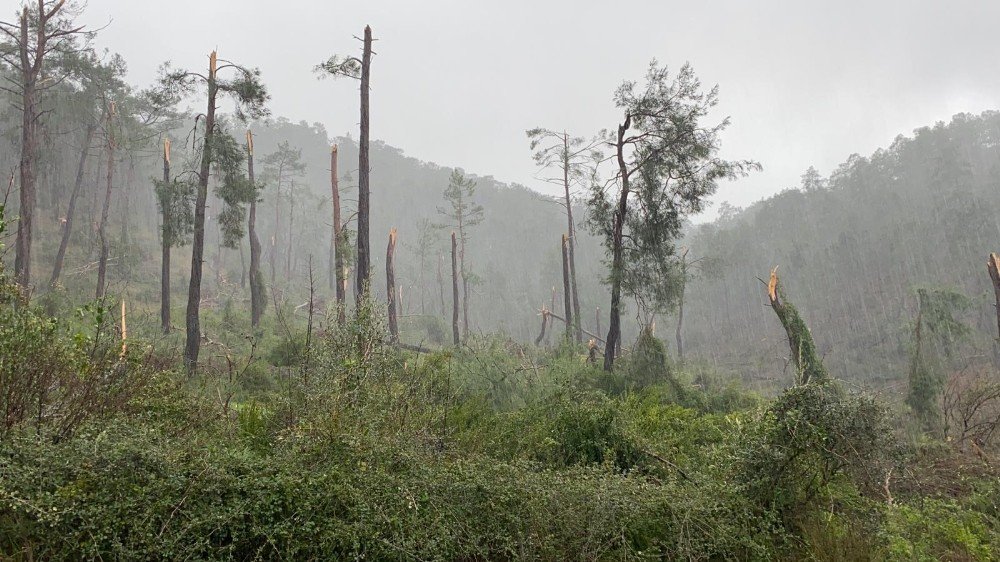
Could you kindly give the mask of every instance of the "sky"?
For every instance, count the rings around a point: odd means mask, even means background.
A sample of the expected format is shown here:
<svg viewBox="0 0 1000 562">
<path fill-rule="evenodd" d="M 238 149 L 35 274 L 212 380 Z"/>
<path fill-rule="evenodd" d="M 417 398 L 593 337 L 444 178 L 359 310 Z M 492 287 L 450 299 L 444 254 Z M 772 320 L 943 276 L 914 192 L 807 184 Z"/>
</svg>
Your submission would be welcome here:
<svg viewBox="0 0 1000 562">
<path fill-rule="evenodd" d="M 743 206 L 798 184 L 802 172 L 812 164 L 825 176 L 854 152 L 865 155 L 890 144 L 895 137 L 966 111 L 976 113 L 1000 106 L 1000 45 L 994 29 L 1000 18 L 1000 2 L 988 0 L 690 1 L 609 1 L 282 0 L 90 0 L 81 21 L 101 30 L 94 44 L 122 54 L 128 62 L 130 81 L 139 87 L 151 83 L 163 60 L 185 68 L 204 68 L 212 48 L 225 59 L 260 68 L 271 93 L 273 115 L 324 125 L 332 135 L 358 132 L 358 83 L 347 80 L 318 80 L 311 68 L 333 54 L 359 55 L 364 25 L 371 24 L 376 40 L 372 66 L 371 135 L 417 158 L 555 194 L 534 167 L 525 130 L 539 126 L 585 136 L 616 127 L 621 117 L 611 96 L 622 80 L 641 80 L 652 58 L 675 69 L 689 61 L 706 88 L 718 83 L 721 99 L 714 119 L 730 116 L 732 124 L 722 137 L 723 157 L 760 161 L 764 171 L 721 186 L 713 201 Z M 715 216 L 711 209 L 700 220 Z"/>
</svg>

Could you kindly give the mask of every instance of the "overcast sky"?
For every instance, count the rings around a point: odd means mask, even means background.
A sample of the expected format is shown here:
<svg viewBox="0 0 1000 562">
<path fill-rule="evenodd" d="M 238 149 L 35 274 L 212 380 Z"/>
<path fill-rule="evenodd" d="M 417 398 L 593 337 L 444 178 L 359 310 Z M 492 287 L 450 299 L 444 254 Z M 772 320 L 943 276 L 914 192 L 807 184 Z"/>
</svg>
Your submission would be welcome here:
<svg viewBox="0 0 1000 562">
<path fill-rule="evenodd" d="M 722 139 L 726 157 L 758 159 L 765 171 L 722 187 L 714 199 L 742 206 L 798 183 L 799 176 L 811 164 L 826 175 L 851 153 L 867 154 L 918 127 L 949 119 L 954 114 L 996 108 L 1000 99 L 1000 42 L 996 38 L 1000 2 L 990 0 L 748 1 L 578 1 L 297 0 L 90 0 L 83 19 L 94 27 L 111 22 L 96 41 L 127 58 L 132 83 L 144 86 L 154 79 L 157 66 L 167 58 L 180 67 L 203 67 L 213 47 L 222 58 L 260 67 L 271 92 L 273 115 L 323 124 L 331 134 L 357 133 L 357 84 L 349 81 L 316 80 L 311 67 L 334 53 L 358 54 L 363 26 L 370 23 L 377 39 L 372 70 L 372 135 L 414 157 L 551 192 L 536 176 L 524 130 L 538 125 L 585 136 L 616 125 L 620 116 L 612 104 L 612 92 L 623 79 L 640 79 L 652 57 L 675 68 L 689 60 L 704 84 L 721 86 L 719 117 L 730 115 L 733 124 Z"/>
</svg>

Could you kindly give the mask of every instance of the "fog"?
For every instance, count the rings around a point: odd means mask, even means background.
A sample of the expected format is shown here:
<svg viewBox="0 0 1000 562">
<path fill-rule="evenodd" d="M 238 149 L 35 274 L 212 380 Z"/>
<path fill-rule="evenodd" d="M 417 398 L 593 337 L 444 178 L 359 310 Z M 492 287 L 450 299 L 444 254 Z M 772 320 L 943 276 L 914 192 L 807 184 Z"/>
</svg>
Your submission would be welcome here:
<svg viewBox="0 0 1000 562">
<path fill-rule="evenodd" d="M 317 83 L 312 67 L 332 53 L 355 53 L 361 44 L 351 38 L 370 23 L 377 39 L 372 84 L 372 135 L 412 156 L 555 194 L 559 189 L 538 181 L 523 130 L 539 125 L 587 136 L 620 120 L 610 95 L 623 79 L 640 79 L 651 57 L 675 67 L 689 60 L 704 83 L 720 85 L 719 117 L 730 115 L 734 124 L 723 137 L 723 156 L 756 159 L 765 169 L 737 183 L 723 185 L 712 200 L 742 206 L 796 184 L 809 164 L 826 174 L 852 153 L 867 154 L 901 134 L 966 111 L 977 112 L 1000 102 L 1000 45 L 994 38 L 1000 3 L 979 1 L 931 2 L 892 1 L 868 2 L 615 2 L 613 9 L 605 2 L 343 2 L 230 0 L 151 2 L 91 0 L 82 20 L 93 26 L 107 25 L 96 41 L 126 56 L 134 84 L 147 85 L 164 59 L 189 67 L 201 65 L 210 50 L 217 47 L 221 57 L 258 64 L 271 91 L 273 114 L 323 124 L 334 135 L 357 130 L 356 89 L 329 81 Z"/>
</svg>

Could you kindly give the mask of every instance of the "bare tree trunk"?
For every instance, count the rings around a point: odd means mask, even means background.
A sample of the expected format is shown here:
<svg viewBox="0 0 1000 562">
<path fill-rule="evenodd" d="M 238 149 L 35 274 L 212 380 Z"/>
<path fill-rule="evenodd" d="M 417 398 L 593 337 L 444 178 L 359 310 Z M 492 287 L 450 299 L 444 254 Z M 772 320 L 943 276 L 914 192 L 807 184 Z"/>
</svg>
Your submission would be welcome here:
<svg viewBox="0 0 1000 562">
<path fill-rule="evenodd" d="M 274 230 L 271 239 L 271 252 L 269 257 L 271 284 L 272 293 L 276 292 L 276 282 L 277 256 L 278 238 L 281 226 L 280 219 L 280 209 L 281 183 L 283 172 L 283 163 L 279 163 L 275 191 L 275 215 Z"/>
<path fill-rule="evenodd" d="M 204 145 L 199 175 L 194 217 L 191 272 L 186 313 L 186 339 L 184 360 L 189 373 L 196 372 L 201 341 L 200 318 L 201 285 L 202 279 L 205 237 L 205 219 L 209 176 L 212 159 L 211 150 L 215 124 L 216 98 L 218 87 L 216 81 L 217 55 L 214 50 L 210 56 L 210 62 L 208 80 L 208 104 L 205 119 Z"/>
<path fill-rule="evenodd" d="M 258 328 L 266 303 L 263 283 L 260 272 L 261 245 L 256 230 L 256 216 L 258 195 L 255 181 L 254 162 L 254 149 L 252 132 L 248 130 L 246 135 L 248 156 L 248 178 L 254 190 L 254 195 L 250 203 L 248 225 L 248 234 L 250 246 L 250 263 L 249 278 L 251 294 L 251 312 L 252 328 Z"/>
<path fill-rule="evenodd" d="M 989 257 L 988 269 L 994 289 L 996 302 L 996 310 L 998 326 L 998 333 L 1000 333 L 1000 257 L 995 253 L 991 253 Z"/>
<path fill-rule="evenodd" d="M 538 346 L 542 342 L 545 337 L 547 324 L 549 320 L 548 316 L 549 314 L 547 310 L 543 304 L 541 314 L 542 320 L 541 329 L 539 334 L 535 340 L 535 345 Z"/>
<path fill-rule="evenodd" d="M 114 156 L 115 142 L 112 129 L 112 123 L 115 109 L 114 102 L 110 102 L 107 112 L 106 130 L 107 144 L 107 153 L 106 190 L 98 232 L 100 243 L 100 253 L 98 265 L 98 276 L 96 292 L 96 299 L 102 299 L 105 294 L 106 272 L 109 255 L 109 245 L 106 231 L 110 205 L 114 164 Z"/>
<path fill-rule="evenodd" d="M 564 160 L 563 164 L 565 197 L 565 204 L 567 213 L 569 242 L 568 253 L 569 268 L 572 292 L 573 318 L 576 322 L 575 327 L 576 343 L 582 343 L 582 322 L 577 284 L 575 260 L 575 246 L 577 245 L 576 232 L 573 216 L 569 177 L 570 162 L 568 134 L 564 131 L 563 139 L 564 143 Z"/>
<path fill-rule="evenodd" d="M 20 20 L 20 40 L 19 44 L 22 79 L 22 125 L 20 171 L 19 208 L 18 226 L 15 245 L 15 279 L 27 295 L 29 291 L 31 259 L 33 213 L 36 201 L 36 166 L 38 155 L 37 132 L 36 82 L 38 73 L 35 66 L 40 67 L 42 59 L 37 59 L 34 65 L 29 63 L 28 14 L 28 7 L 24 6 Z M 39 21 L 39 38 L 43 37 L 44 21 Z M 39 52 L 44 48 L 43 44 L 38 46 Z"/>
<path fill-rule="evenodd" d="M 163 212 L 164 227 L 161 239 L 161 327 L 164 334 L 169 334 L 170 328 L 170 272 L 171 248 L 175 241 L 172 239 L 173 233 L 170 224 L 174 220 L 172 214 L 174 210 L 164 205 Z M 171 189 L 167 184 L 170 182 L 170 140 L 165 138 L 163 156 L 163 175 L 164 189 Z"/>
<path fill-rule="evenodd" d="M 678 302 L 678 315 L 675 335 L 678 355 L 678 361 L 683 364 L 684 361 L 682 331 L 684 314 L 684 302 L 687 279 L 687 263 L 686 258 L 688 250 L 686 248 L 682 251 L 681 258 L 681 284 Z"/>
<path fill-rule="evenodd" d="M 596 307 L 596 328 L 595 332 L 599 334 L 601 332 L 600 311 L 600 307 Z"/>
<path fill-rule="evenodd" d="M 627 201 L 629 193 L 629 172 L 624 157 L 625 133 L 631 125 L 631 116 L 627 115 L 624 123 L 619 126 L 616 146 L 621 184 L 621 191 L 617 208 L 614 213 L 612 239 L 611 298 L 609 325 L 604 356 L 604 371 L 612 371 L 616 352 L 620 347 L 621 332 L 620 325 L 620 305 L 622 278 L 624 269 L 623 246 L 623 231 L 627 210 Z"/>
<path fill-rule="evenodd" d="M 442 266 L 444 258 L 443 255 L 439 254 L 437 273 L 437 279 L 439 287 L 439 292 L 441 307 L 441 313 L 443 317 L 446 313 L 445 291 L 442 270 Z"/>
<path fill-rule="evenodd" d="M 287 248 L 285 270 L 286 279 L 290 279 L 292 271 L 293 239 L 294 213 L 295 204 L 294 195 L 294 186 L 291 182 L 289 185 L 289 206 Z"/>
<path fill-rule="evenodd" d="M 307 331 L 305 343 L 305 358 L 302 369 L 303 383 L 308 384 L 308 377 L 311 359 L 311 349 L 312 339 L 315 298 L 315 292 L 314 273 L 312 261 L 312 253 L 308 258 L 309 292 L 308 310 Z"/>
<path fill-rule="evenodd" d="M 74 186 L 70 196 L 66 214 L 61 238 L 49 284 L 52 289 L 57 285 L 63 267 L 65 255 L 68 248 L 68 244 L 71 236 L 77 201 L 84 179 L 86 164 L 91 144 L 96 128 L 96 124 L 90 123 L 85 130 L 83 145 L 78 163 L 78 167 Z"/>
<path fill-rule="evenodd" d="M 564 234 L 561 240 L 562 266 L 564 290 L 564 305 L 566 325 L 566 337 L 567 341 L 572 341 L 574 332 L 580 334 L 579 326 L 574 324 L 573 308 L 572 304 L 569 259 L 569 252 L 568 248 L 569 244 L 568 237 Z M 583 335 L 577 336 L 578 341 Z"/>
<path fill-rule="evenodd" d="M 343 327 L 346 323 L 346 307 L 347 273 L 344 266 L 346 246 L 343 227 L 339 188 L 338 157 L 338 147 L 335 143 L 331 150 L 331 189 L 333 209 L 333 238 L 331 242 L 334 261 L 332 265 L 334 269 L 338 324 Z"/>
<path fill-rule="evenodd" d="M 458 267 L 456 234 L 452 231 L 451 236 L 451 247 L 453 303 L 452 325 L 453 329 L 453 340 L 456 347 L 460 345 L 459 320 L 459 289 L 458 278 L 459 274 Z"/>
<path fill-rule="evenodd" d="M 127 259 L 129 252 L 130 216 L 130 195 L 134 178 L 134 160 L 130 158 L 122 195 L 123 202 L 121 232 L 121 257 L 120 268 L 123 275 L 126 280 L 131 279 L 131 268 Z"/>
<path fill-rule="evenodd" d="M 396 228 L 391 228 L 389 235 L 386 257 L 386 269 L 388 312 L 388 324 L 390 335 L 390 341 L 393 343 L 399 343 L 399 336 L 397 320 L 396 290 L 395 285 L 394 256 L 397 234 Z"/>
<path fill-rule="evenodd" d="M 369 107 L 370 67 L 372 52 L 372 32 L 370 26 L 366 26 L 364 32 L 364 43 L 361 73 L 361 85 L 359 157 L 359 184 L 358 207 L 356 288 L 356 297 L 359 310 L 361 302 L 367 295 L 369 288 L 370 266 L 369 231 L 369 205 L 370 191 L 369 176 L 370 172 L 369 159 Z"/>
</svg>

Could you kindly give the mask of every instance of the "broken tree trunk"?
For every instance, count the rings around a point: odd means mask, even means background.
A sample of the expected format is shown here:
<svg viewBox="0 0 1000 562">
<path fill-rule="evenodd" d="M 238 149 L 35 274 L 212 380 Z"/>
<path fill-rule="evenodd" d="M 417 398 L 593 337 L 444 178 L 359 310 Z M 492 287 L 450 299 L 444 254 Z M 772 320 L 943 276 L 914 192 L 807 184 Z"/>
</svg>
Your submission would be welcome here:
<svg viewBox="0 0 1000 562">
<path fill-rule="evenodd" d="M 785 300 L 777 275 L 777 265 L 771 272 L 768 287 L 768 296 L 772 307 L 785 330 L 789 342 L 791 357 L 797 368 L 796 385 L 803 385 L 813 382 L 821 382 L 828 379 L 828 374 L 819 357 L 809 330 L 799 315 L 797 309 Z"/>
<path fill-rule="evenodd" d="M 572 202 L 570 194 L 570 159 L 568 134 L 564 130 L 563 139 L 564 146 L 563 157 L 563 163 L 565 198 L 565 204 L 567 213 L 569 242 L 568 251 L 568 258 L 572 292 L 573 316 L 576 322 L 576 329 L 575 333 L 577 343 L 582 343 L 582 322 L 577 284 L 575 257 L 576 233 L 572 209 Z"/>
<path fill-rule="evenodd" d="M 457 252 L 457 240 L 454 230 L 451 234 L 451 248 L 453 301 L 452 316 L 453 340 L 456 347 L 460 345 L 459 318 L 459 279 Z"/>
<path fill-rule="evenodd" d="M 998 335 L 1000 335 L 1000 257 L 995 253 L 989 253 L 988 269 L 992 282 L 994 288 L 996 304 L 996 310 L 998 326 Z"/>
<path fill-rule="evenodd" d="M 397 320 L 397 313 L 394 262 L 394 255 L 396 243 L 397 232 L 395 228 L 392 228 L 389 233 L 389 238 L 386 255 L 386 274 L 387 290 L 388 312 L 388 324 L 390 335 L 390 341 L 394 344 L 399 342 L 399 336 Z"/>
<path fill-rule="evenodd" d="M 550 324 L 554 320 L 558 320 L 565 323 L 568 327 L 570 323 L 567 323 L 566 319 L 550 310 L 545 309 L 543 305 L 543 311 L 545 315 L 549 320 Z M 581 331 L 588 336 L 603 344 L 607 342 L 600 336 L 589 331 L 585 329 Z"/>
<path fill-rule="evenodd" d="M 541 313 L 542 321 L 540 333 L 534 342 L 536 346 L 540 344 L 545 337 L 547 324 L 549 321 L 549 312 L 543 305 L 541 309 Z"/>
<path fill-rule="evenodd" d="M 573 317 L 572 294 L 568 253 L 568 237 L 564 234 L 561 239 L 561 246 L 564 302 L 564 307 L 566 319 L 566 336 L 567 340 L 572 340 L 574 335 L 574 331 L 579 332 L 578 330 L 574 330 Z"/>
</svg>

